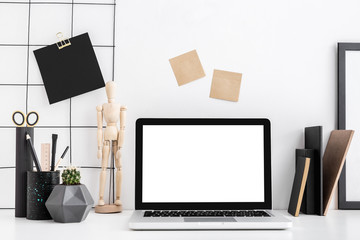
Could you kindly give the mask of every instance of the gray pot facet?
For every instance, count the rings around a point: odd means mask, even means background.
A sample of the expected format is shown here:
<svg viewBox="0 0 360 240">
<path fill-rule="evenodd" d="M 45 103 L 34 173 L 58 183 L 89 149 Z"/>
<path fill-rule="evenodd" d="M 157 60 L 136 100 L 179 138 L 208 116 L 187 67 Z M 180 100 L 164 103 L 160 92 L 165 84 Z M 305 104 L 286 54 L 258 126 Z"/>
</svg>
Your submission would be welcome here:
<svg viewBox="0 0 360 240">
<path fill-rule="evenodd" d="M 74 222 L 80 222 L 86 219 L 86 218 L 94 203 L 94 201 L 85 185 L 81 184 L 82 185 L 56 185 L 45 204 L 51 216 L 55 222 L 69 223 Z"/>
</svg>

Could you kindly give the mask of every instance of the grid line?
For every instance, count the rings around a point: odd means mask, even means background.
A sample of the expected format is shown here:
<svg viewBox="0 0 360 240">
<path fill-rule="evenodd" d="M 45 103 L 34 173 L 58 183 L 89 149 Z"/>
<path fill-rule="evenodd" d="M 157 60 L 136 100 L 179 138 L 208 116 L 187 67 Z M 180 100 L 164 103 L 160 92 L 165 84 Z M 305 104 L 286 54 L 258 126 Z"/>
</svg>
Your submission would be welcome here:
<svg viewBox="0 0 360 240">
<path fill-rule="evenodd" d="M 70 159 L 70 165 L 72 165 L 72 131 L 72 98 L 70 98 L 69 105 L 69 122 L 70 126 L 69 131 L 70 150 L 69 154 L 70 156 L 69 161 Z M 74 4 L 74 0 L 72 0 L 71 17 L 71 39 L 74 35 Z"/>
<path fill-rule="evenodd" d="M 28 47 L 26 46 L 35 47 L 41 47 L 50 46 L 46 44 L 14 44 L 4 43 L 0 43 L 0 46 L 6 46 L 23 47 Z M 116 46 L 112 45 L 93 45 L 93 47 L 109 47 L 113 48 Z"/>
<path fill-rule="evenodd" d="M 29 93 L 28 89 L 29 79 L 29 68 L 30 56 L 29 58 L 30 52 L 30 46 L 29 48 L 30 40 L 30 33 L 31 9 L 31 0 L 29 0 L 28 15 L 28 27 L 27 32 L 28 30 L 27 43 L 27 66 L 26 83 L 26 114 L 28 114 L 28 99 Z"/>
<path fill-rule="evenodd" d="M 74 6 L 79 5 L 92 5 L 90 6 L 102 5 L 113 6 L 113 29 L 112 44 L 103 44 L 93 45 L 94 48 L 112 48 L 112 81 L 115 81 L 115 43 L 116 19 L 115 15 L 116 11 L 116 0 L 111 3 L 101 3 L 75 2 L 75 0 L 71 0 L 71 2 L 63 2 L 59 1 L 55 2 L 38 2 L 30 0 L 26 2 L 18 2 L 0 1 L 0 4 L 9 4 L 28 5 L 27 40 L 27 44 L 0 43 L 0 47 L 27 47 L 26 60 L 26 83 L 0 83 L 0 87 L 26 87 L 26 97 L 25 102 L 26 114 L 28 113 L 29 101 L 29 87 L 43 87 L 45 84 L 29 83 L 30 63 L 30 47 L 44 47 L 49 45 L 47 44 L 30 44 L 31 26 L 31 6 L 35 4 L 38 5 L 58 5 L 62 4 L 67 5 L 71 5 L 72 8 L 71 13 L 71 37 L 74 37 Z M 39 129 L 69 129 L 70 133 L 69 139 L 70 141 L 70 152 L 69 156 L 70 160 L 70 164 L 72 164 L 72 129 L 96 129 L 98 126 L 90 125 L 73 125 L 72 118 L 72 100 L 70 97 L 69 125 L 35 126 Z M 112 156 L 112 160 L 110 166 L 106 169 L 110 171 L 109 198 L 110 202 L 112 193 L 112 200 L 114 203 L 115 197 L 115 188 L 114 184 L 115 180 L 114 172 L 115 168 L 114 163 L 114 156 Z M 101 167 L 80 165 L 79 168 L 86 169 L 101 169 Z M 0 129 L 15 129 L 16 125 L 12 126 L 0 125 Z M 15 166 L 0 166 L 0 170 L 11 169 L 15 169 Z M 106 129 L 106 126 L 102 127 Z"/>
<path fill-rule="evenodd" d="M 77 166 L 77 168 L 84 169 L 102 169 L 102 167 L 90 166 Z M 0 169 L 14 169 L 17 167 L 15 166 L 1 166 Z M 113 169 L 110 167 L 105 168 L 108 170 L 109 170 Z M 65 168 L 65 167 L 60 165 L 59 168 Z"/>
<path fill-rule="evenodd" d="M 42 5 L 40 4 L 49 5 L 84 5 L 105 5 L 114 6 L 117 4 L 115 3 L 100 3 L 80 2 L 33 2 L 29 3 L 30 1 L 28 2 L 0 2 L 0 4 L 33 4 Z"/>
<path fill-rule="evenodd" d="M 44 129 L 51 128 L 51 129 L 58 128 L 70 128 L 70 126 L 37 126 L 34 128 L 46 128 Z M 71 126 L 71 128 L 77 128 L 82 129 L 80 128 L 90 129 L 94 128 L 95 129 L 98 127 L 96 126 L 78 126 L 74 125 L 76 126 Z M 8 129 L 14 129 L 17 127 L 15 126 L 0 126 L 0 130 L 1 128 Z M 103 126 L 103 128 L 106 128 L 106 126 Z"/>
<path fill-rule="evenodd" d="M 24 84 L 20 83 L 12 84 L 4 83 L 0 83 L 0 86 L 22 86 L 22 87 L 26 86 L 24 87 L 29 86 L 44 86 L 44 84 L 34 84 L 22 83 Z"/>
<path fill-rule="evenodd" d="M 114 173 L 115 168 L 114 164 L 115 158 L 114 154 L 112 154 L 111 168 L 112 168 L 110 177 L 112 177 L 110 182 L 112 183 L 113 202 L 115 202 L 115 173 Z M 116 12 L 116 8 L 114 6 L 113 17 L 113 44 L 111 45 L 115 45 L 115 28 L 116 20 L 115 16 Z M 115 81 L 115 48 L 113 48 L 113 52 L 112 71 L 112 81 Z M 110 185 L 109 192 L 110 193 L 111 188 L 111 184 L 108 185 Z M 114 4 L 115 2 L 117 0 L 114 0 Z M 114 145 L 113 146 L 114 148 Z M 113 151 L 114 153 L 114 150 Z"/>
</svg>

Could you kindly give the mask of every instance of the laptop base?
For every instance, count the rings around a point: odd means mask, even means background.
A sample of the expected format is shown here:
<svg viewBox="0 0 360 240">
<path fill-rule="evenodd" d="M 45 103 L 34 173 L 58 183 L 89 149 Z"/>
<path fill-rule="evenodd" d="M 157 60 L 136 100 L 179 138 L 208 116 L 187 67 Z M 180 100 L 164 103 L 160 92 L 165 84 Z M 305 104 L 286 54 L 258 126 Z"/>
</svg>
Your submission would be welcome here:
<svg viewBox="0 0 360 240">
<path fill-rule="evenodd" d="M 280 214 L 275 211 L 270 211 L 266 210 L 272 217 L 161 217 L 157 218 L 153 217 L 149 218 L 144 216 L 144 210 L 135 210 L 131 218 L 129 224 L 129 228 L 135 230 L 237 230 L 246 230 L 277 229 L 286 229 L 292 227 L 292 222 Z"/>
</svg>

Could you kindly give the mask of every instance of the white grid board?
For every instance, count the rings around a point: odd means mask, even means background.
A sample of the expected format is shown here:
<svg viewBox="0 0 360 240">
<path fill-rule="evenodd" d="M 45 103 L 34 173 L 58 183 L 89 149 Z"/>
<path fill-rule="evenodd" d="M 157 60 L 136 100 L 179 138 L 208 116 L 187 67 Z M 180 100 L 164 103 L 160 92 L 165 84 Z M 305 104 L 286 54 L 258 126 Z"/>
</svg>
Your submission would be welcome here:
<svg viewBox="0 0 360 240">
<path fill-rule="evenodd" d="M 96 203 L 97 201 L 101 160 L 96 159 L 97 142 L 96 137 L 96 106 L 107 100 L 104 88 L 51 105 L 49 104 L 38 67 L 32 51 L 56 42 L 56 32 L 63 32 L 64 36 L 72 37 L 87 32 L 89 33 L 105 82 L 114 80 L 115 40 L 115 22 L 116 0 L 72 0 L 46 1 L 18 0 L 14 1 L 0 1 L 0 54 L 0 100 L 3 111 L 0 117 L 0 139 L 2 158 L 0 162 L 0 188 L 4 194 L 0 201 L 0 208 L 14 208 L 15 204 L 15 126 L 11 119 L 12 113 L 17 110 L 24 112 L 35 111 L 39 113 L 40 119 L 34 130 L 34 144 L 39 158 L 41 143 L 51 143 L 51 134 L 55 133 L 59 135 L 57 147 L 57 160 L 66 146 L 70 145 L 70 150 L 61 165 L 66 166 L 71 164 L 80 168 L 82 177 L 81 182 L 88 187 Z M 108 170 L 106 201 L 113 200 L 114 176 L 113 160 L 112 163 Z"/>
</svg>

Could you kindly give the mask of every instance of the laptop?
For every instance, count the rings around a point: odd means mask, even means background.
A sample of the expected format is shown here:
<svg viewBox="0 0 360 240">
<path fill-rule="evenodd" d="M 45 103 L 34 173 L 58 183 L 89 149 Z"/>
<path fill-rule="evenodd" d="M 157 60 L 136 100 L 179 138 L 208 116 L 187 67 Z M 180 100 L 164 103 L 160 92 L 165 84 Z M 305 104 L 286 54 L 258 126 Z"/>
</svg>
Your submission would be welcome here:
<svg viewBox="0 0 360 240">
<path fill-rule="evenodd" d="M 217 229 L 284 229 L 292 227 L 292 222 L 277 212 L 272 211 L 271 170 L 270 121 L 266 119 L 183 119 L 143 118 L 136 121 L 136 161 L 135 184 L 135 210 L 129 222 L 130 229 L 138 230 Z"/>
</svg>

